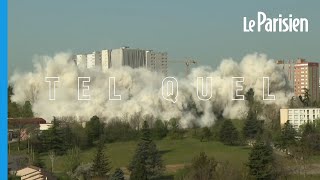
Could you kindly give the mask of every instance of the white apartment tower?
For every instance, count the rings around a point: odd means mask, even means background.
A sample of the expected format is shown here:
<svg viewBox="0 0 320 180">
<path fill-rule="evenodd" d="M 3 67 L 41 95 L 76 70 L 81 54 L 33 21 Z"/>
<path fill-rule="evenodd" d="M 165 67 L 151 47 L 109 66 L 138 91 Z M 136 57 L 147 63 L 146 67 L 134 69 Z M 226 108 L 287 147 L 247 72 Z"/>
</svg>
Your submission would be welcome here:
<svg viewBox="0 0 320 180">
<path fill-rule="evenodd" d="M 167 63 L 168 65 L 167 53 L 165 52 L 156 52 L 151 50 L 147 50 L 149 51 L 146 51 L 146 66 L 148 70 L 159 72 L 166 76 L 167 74 Z"/>
<path fill-rule="evenodd" d="M 111 51 L 109 50 L 102 50 L 101 53 L 101 61 L 102 71 L 105 72 L 110 68 L 111 68 Z"/>
<path fill-rule="evenodd" d="M 79 55 L 75 55 L 73 58 L 73 59 L 75 63 L 79 68 L 83 69 L 87 67 L 87 55 L 83 54 L 77 54 Z"/>
<path fill-rule="evenodd" d="M 101 69 L 101 51 L 94 51 L 93 53 L 87 54 L 87 67 L 88 69 L 93 68 Z"/>
</svg>

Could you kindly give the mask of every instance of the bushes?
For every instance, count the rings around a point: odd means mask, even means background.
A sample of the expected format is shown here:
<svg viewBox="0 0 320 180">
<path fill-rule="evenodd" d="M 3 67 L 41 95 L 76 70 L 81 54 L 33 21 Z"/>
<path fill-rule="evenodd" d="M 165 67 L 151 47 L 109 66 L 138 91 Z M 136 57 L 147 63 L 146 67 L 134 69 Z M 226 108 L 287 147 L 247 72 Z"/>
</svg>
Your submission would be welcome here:
<svg viewBox="0 0 320 180">
<path fill-rule="evenodd" d="M 157 140 L 161 139 L 167 136 L 168 132 L 168 124 L 167 122 L 163 122 L 163 121 L 159 119 L 155 121 L 154 126 L 152 130 L 152 137 Z"/>
<path fill-rule="evenodd" d="M 216 167 L 217 167 L 217 163 L 214 158 L 210 157 L 207 156 L 204 152 L 200 152 L 200 154 L 193 158 L 192 162 L 190 166 L 186 166 L 184 169 L 179 171 L 176 176 L 175 179 L 184 180 L 195 180 L 193 179 L 202 180 L 210 180 L 214 179 Z"/>
<path fill-rule="evenodd" d="M 106 139 L 108 142 L 125 141 L 134 140 L 138 139 L 139 135 L 139 131 L 132 128 L 128 122 L 122 121 L 118 119 L 117 121 L 116 119 L 107 123 L 107 124 L 105 128 L 105 135 Z"/>
<path fill-rule="evenodd" d="M 168 136 L 172 139 L 182 139 L 184 135 L 185 131 L 182 129 L 181 128 L 180 123 L 180 119 L 176 118 L 173 118 L 169 120 L 169 131 Z"/>
<path fill-rule="evenodd" d="M 231 164 L 227 162 L 217 162 L 213 157 L 209 157 L 203 152 L 201 152 L 201 153 L 193 158 L 191 165 L 185 167 L 177 172 L 174 178 L 176 180 L 213 180 L 211 179 L 226 180 L 224 179 L 233 180 L 244 179 L 240 173 L 240 171 L 238 171 L 234 168 L 233 168 Z"/>
</svg>

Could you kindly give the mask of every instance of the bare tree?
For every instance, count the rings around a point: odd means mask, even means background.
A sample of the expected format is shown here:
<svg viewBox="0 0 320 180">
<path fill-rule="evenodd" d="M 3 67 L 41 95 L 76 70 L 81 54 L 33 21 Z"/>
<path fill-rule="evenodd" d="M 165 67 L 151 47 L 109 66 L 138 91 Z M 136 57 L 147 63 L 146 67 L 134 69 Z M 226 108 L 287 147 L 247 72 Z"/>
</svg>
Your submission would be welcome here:
<svg viewBox="0 0 320 180">
<path fill-rule="evenodd" d="M 146 114 L 148 115 L 144 115 L 143 119 L 145 122 L 146 120 L 149 126 L 149 128 L 153 128 L 155 119 L 153 115 L 152 115 Z"/>
<path fill-rule="evenodd" d="M 51 172 L 53 172 L 54 164 L 55 156 L 55 152 L 53 151 L 49 151 L 48 155 L 50 159 L 51 163 Z"/>
<path fill-rule="evenodd" d="M 142 122 L 141 118 L 142 120 L 141 116 L 141 112 L 137 112 L 139 113 L 134 113 L 130 118 L 130 124 L 133 129 L 138 130 L 140 129 L 141 123 Z"/>
</svg>

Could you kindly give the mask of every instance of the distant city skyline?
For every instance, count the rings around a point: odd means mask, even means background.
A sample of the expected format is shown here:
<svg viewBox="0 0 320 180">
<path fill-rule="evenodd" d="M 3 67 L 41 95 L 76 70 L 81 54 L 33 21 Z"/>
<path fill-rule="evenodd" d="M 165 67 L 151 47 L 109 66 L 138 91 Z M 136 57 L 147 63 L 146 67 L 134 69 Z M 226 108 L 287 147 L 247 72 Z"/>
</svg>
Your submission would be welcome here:
<svg viewBox="0 0 320 180">
<path fill-rule="evenodd" d="M 199 65 L 208 65 L 214 68 L 219 64 L 222 59 L 229 58 L 240 60 L 247 54 L 256 52 L 267 54 L 270 59 L 296 59 L 300 57 L 312 62 L 320 62 L 320 35 L 320 25 L 318 9 L 320 2 L 316 1 L 301 1 L 295 0 L 288 2 L 270 1 L 253 3 L 249 1 L 234 2 L 230 1 L 221 2 L 205 1 L 183 1 L 183 3 L 176 1 L 83 1 L 63 1 L 59 0 L 51 1 L 30 0 L 28 1 L 8 1 L 8 61 L 9 75 L 15 70 L 26 72 L 33 70 L 32 59 L 34 55 L 47 55 L 51 56 L 59 52 L 70 52 L 74 53 L 85 52 L 91 52 L 95 50 L 118 48 L 122 46 L 168 52 L 168 60 L 177 60 L 191 57 L 198 60 Z M 263 11 L 271 17 L 280 14 L 286 15 L 290 13 L 295 17 L 305 17 L 309 19 L 309 33 L 268 33 L 264 32 L 244 33 L 242 29 L 242 20 L 244 16 L 252 18 L 256 16 L 258 11 Z M 184 72 L 184 66 L 169 64 L 169 67 L 178 69 L 179 74 Z"/>
</svg>

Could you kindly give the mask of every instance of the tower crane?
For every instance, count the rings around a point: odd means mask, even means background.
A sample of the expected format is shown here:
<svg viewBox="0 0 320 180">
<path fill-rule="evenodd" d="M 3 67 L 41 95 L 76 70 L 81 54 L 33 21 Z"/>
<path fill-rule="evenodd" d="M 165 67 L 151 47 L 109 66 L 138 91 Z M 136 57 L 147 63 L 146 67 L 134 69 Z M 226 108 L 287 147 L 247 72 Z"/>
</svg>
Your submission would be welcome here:
<svg viewBox="0 0 320 180">
<path fill-rule="evenodd" d="M 185 74 L 187 77 L 190 72 L 190 65 L 195 64 L 197 64 L 197 61 L 192 59 L 186 59 L 184 60 L 171 60 L 167 62 L 172 63 L 181 63 L 185 64 L 185 73 L 187 74 Z"/>
</svg>

